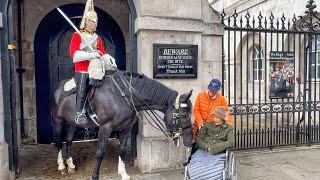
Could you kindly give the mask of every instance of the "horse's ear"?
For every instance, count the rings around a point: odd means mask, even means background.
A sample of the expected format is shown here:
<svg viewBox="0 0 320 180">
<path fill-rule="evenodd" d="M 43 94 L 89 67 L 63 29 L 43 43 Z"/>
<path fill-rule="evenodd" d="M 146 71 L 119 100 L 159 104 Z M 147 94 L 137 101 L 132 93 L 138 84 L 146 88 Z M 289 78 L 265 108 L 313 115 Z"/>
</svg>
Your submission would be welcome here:
<svg viewBox="0 0 320 180">
<path fill-rule="evenodd" d="M 193 90 L 190 90 L 186 95 L 186 100 L 187 100 L 191 97 Z"/>
</svg>

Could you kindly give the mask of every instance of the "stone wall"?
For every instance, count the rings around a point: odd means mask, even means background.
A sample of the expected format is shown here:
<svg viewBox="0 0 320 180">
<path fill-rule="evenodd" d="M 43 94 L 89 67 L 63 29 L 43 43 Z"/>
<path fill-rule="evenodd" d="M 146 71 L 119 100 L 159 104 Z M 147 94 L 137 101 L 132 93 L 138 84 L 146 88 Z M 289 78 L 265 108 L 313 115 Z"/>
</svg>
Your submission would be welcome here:
<svg viewBox="0 0 320 180">
<path fill-rule="evenodd" d="M 187 44 L 198 45 L 198 77 L 195 79 L 159 79 L 158 81 L 175 90 L 181 93 L 187 92 L 192 89 L 194 90 L 190 101 L 194 102 L 197 95 L 201 90 L 205 90 L 209 81 L 214 77 L 221 78 L 221 44 L 223 29 L 220 23 L 219 15 L 213 11 L 206 0 L 197 1 L 191 0 L 141 0 L 135 2 L 138 14 L 135 24 L 135 31 L 137 35 L 138 43 L 138 72 L 152 78 L 153 74 L 153 43 L 172 44 Z M 138 142 L 138 166 L 142 172 L 152 172 L 180 168 L 185 159 L 185 149 L 182 147 L 176 148 L 170 140 L 163 138 L 160 132 L 151 127 L 147 122 L 140 123 Z"/>
</svg>

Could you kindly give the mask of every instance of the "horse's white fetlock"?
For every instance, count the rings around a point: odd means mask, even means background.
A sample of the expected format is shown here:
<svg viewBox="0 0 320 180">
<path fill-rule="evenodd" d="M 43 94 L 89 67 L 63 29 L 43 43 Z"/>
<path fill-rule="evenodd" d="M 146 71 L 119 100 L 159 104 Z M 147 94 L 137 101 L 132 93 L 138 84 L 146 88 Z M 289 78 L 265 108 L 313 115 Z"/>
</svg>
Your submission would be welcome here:
<svg viewBox="0 0 320 180">
<path fill-rule="evenodd" d="M 68 158 L 70 159 L 66 159 L 68 160 L 66 161 L 68 166 L 68 168 L 75 169 L 75 165 L 74 165 L 72 157 Z"/>
<path fill-rule="evenodd" d="M 61 171 L 65 169 L 64 160 L 63 159 L 61 149 L 58 154 L 57 165 L 58 163 L 58 171 Z"/>
<path fill-rule="evenodd" d="M 58 171 L 63 171 L 65 169 L 65 165 L 64 164 L 60 165 L 62 164 L 58 164 Z"/>
<path fill-rule="evenodd" d="M 118 169 L 118 174 L 121 175 L 122 180 L 129 180 L 130 178 L 130 177 L 126 172 L 125 165 L 123 161 L 122 161 L 120 157 L 119 156 Z"/>
</svg>

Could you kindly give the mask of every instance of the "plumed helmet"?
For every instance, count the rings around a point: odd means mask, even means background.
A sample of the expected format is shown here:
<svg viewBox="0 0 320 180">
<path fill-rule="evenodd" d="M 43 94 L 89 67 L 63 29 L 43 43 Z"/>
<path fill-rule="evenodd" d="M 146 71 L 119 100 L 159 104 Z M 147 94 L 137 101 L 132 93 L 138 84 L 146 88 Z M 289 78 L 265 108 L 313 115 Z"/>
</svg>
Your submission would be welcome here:
<svg viewBox="0 0 320 180">
<path fill-rule="evenodd" d="M 93 0 L 87 0 L 84 13 L 82 19 L 80 26 L 80 30 L 81 29 L 85 28 L 85 23 L 86 19 L 92 20 L 92 21 L 96 22 L 98 21 L 98 17 L 96 12 L 94 11 L 94 7 Z"/>
</svg>

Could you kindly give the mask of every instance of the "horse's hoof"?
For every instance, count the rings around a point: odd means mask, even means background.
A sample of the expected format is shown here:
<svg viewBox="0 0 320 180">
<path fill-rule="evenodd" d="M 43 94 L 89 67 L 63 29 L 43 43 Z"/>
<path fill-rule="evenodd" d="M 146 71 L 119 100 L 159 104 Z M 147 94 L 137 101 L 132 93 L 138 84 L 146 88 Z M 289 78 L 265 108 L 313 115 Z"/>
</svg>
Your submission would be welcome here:
<svg viewBox="0 0 320 180">
<path fill-rule="evenodd" d="M 125 180 L 130 180 L 130 176 L 124 176 L 120 179 Z"/>
<path fill-rule="evenodd" d="M 64 175 L 66 170 L 65 167 L 66 166 L 60 166 L 59 165 L 58 170 L 61 174 L 62 175 Z"/>
<path fill-rule="evenodd" d="M 123 175 L 119 174 L 121 175 L 121 180 L 130 180 L 130 176 L 127 174 Z"/>
<path fill-rule="evenodd" d="M 99 175 L 95 176 L 96 175 L 92 175 L 92 180 L 99 180 Z"/>
<path fill-rule="evenodd" d="M 68 173 L 70 173 L 71 174 L 76 172 L 75 169 L 76 168 L 68 168 Z"/>
<path fill-rule="evenodd" d="M 63 170 L 59 170 L 61 174 L 61 175 L 65 175 L 66 174 L 65 169 Z"/>
</svg>

